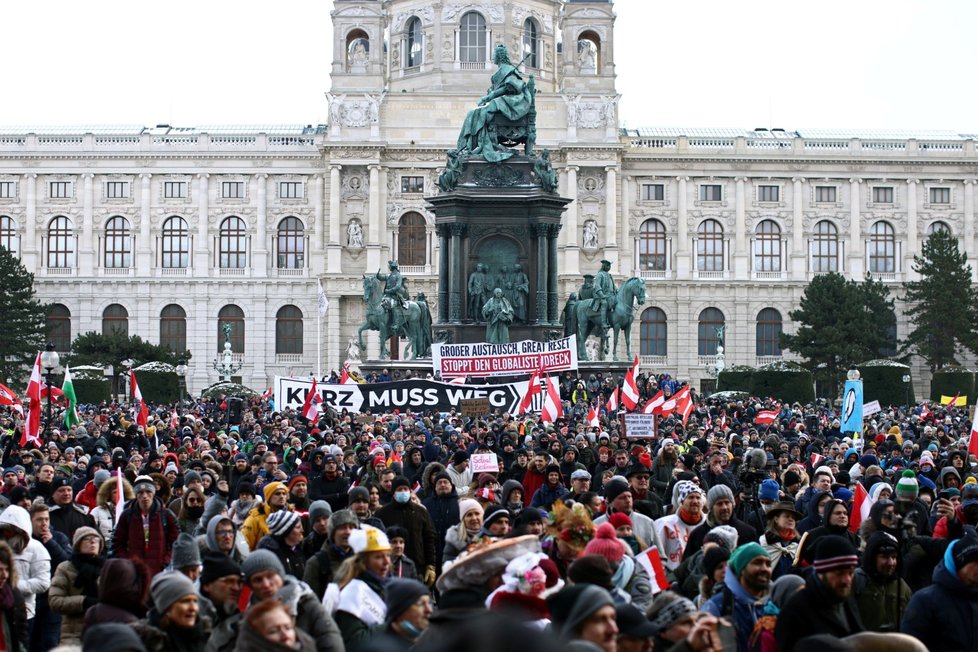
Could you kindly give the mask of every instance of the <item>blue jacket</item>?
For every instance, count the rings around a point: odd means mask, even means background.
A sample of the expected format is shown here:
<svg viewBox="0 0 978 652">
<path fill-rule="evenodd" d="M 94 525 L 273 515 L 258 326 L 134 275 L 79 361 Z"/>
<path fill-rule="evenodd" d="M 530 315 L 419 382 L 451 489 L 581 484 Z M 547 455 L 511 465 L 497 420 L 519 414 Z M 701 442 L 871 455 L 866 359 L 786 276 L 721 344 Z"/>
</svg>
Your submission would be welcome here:
<svg viewBox="0 0 978 652">
<path fill-rule="evenodd" d="M 933 574 L 933 584 L 913 594 L 906 609 L 900 631 L 918 638 L 929 650 L 978 650 L 978 589 L 969 588 L 958 578 L 952 552 L 956 542 L 946 548 L 943 562 L 935 567 Z"/>
<path fill-rule="evenodd" d="M 555 501 L 568 494 L 569 490 L 560 483 L 554 488 L 549 487 L 545 482 L 533 495 L 529 506 L 532 507 L 545 509 L 549 511 Z"/>
<path fill-rule="evenodd" d="M 731 620 L 736 630 L 738 647 L 738 652 L 748 652 L 750 648 L 748 641 L 758 619 L 765 615 L 777 615 L 778 609 L 770 600 L 769 595 L 758 600 L 746 592 L 732 570 L 728 567 L 725 574 L 723 587 L 718 589 L 711 599 L 704 604 L 703 611 L 718 617 L 726 617 Z M 731 608 L 725 613 L 725 599 Z"/>
</svg>

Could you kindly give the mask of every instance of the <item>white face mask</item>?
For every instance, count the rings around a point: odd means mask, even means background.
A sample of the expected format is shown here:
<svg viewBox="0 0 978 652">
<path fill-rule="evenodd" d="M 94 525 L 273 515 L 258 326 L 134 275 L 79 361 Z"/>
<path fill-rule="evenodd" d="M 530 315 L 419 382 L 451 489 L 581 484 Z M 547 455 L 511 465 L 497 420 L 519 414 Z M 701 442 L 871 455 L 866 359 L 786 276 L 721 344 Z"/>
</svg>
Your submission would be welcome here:
<svg viewBox="0 0 978 652">
<path fill-rule="evenodd" d="M 394 495 L 395 501 L 399 503 L 407 503 L 410 499 L 410 492 L 406 491 L 397 491 Z"/>
</svg>

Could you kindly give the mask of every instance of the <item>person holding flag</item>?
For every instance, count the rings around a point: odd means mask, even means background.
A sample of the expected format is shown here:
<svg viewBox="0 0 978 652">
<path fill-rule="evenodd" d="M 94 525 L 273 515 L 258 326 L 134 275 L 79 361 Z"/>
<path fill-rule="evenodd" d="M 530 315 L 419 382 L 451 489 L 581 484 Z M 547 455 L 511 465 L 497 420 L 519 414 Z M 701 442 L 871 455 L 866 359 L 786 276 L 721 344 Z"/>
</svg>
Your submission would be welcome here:
<svg viewBox="0 0 978 652">
<path fill-rule="evenodd" d="M 40 437 L 41 393 L 42 380 L 40 366 L 40 351 L 34 363 L 26 393 L 29 402 L 27 414 L 25 417 L 20 445 L 23 449 L 31 444 L 39 448 L 43 445 Z"/>
<path fill-rule="evenodd" d="M 70 368 L 66 365 L 65 370 L 65 374 L 62 388 L 62 392 L 67 402 L 64 420 L 65 426 L 69 428 L 81 424 L 81 418 L 77 408 L 77 400 L 71 375 Z"/>
</svg>

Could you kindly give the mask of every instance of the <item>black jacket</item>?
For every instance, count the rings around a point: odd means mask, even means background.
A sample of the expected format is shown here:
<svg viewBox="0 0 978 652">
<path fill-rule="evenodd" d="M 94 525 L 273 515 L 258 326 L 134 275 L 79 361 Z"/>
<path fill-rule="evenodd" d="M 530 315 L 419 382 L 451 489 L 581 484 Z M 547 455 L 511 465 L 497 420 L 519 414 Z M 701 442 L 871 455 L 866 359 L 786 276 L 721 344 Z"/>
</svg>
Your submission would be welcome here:
<svg viewBox="0 0 978 652">
<path fill-rule="evenodd" d="M 97 528 L 94 519 L 91 515 L 84 512 L 84 508 L 72 504 L 68 506 L 61 506 L 55 505 L 50 508 L 50 524 L 52 529 L 62 533 L 70 540 L 72 539 L 76 530 L 83 526 Z"/>
<path fill-rule="evenodd" d="M 334 512 L 347 508 L 349 503 L 349 481 L 344 475 L 337 473 L 336 477 L 332 480 L 327 479 L 324 475 L 320 475 L 312 479 L 309 488 L 309 497 L 311 501 L 320 500 L 324 500 L 329 503 L 332 510 Z"/>
<path fill-rule="evenodd" d="M 294 548 L 291 548 L 283 542 L 281 537 L 269 534 L 262 537 L 259 541 L 256 549 L 264 549 L 273 552 L 280 560 L 287 574 L 292 576 L 299 580 L 303 578 L 304 571 L 306 564 L 306 558 L 302 551 L 302 547 L 301 543 Z"/>
<path fill-rule="evenodd" d="M 978 589 L 969 588 L 948 568 L 954 565 L 950 547 L 945 554 L 945 559 L 934 568 L 932 584 L 912 595 L 901 625 L 901 632 L 916 637 L 930 650 L 978 650 Z"/>
<path fill-rule="evenodd" d="M 446 535 L 449 529 L 458 524 L 460 520 L 458 497 L 454 488 L 448 496 L 433 495 L 423 501 L 423 505 L 428 511 L 435 533 L 436 562 L 437 570 L 441 568 L 443 548 Z"/>
<path fill-rule="evenodd" d="M 436 567 L 437 563 L 435 540 L 436 535 L 432 520 L 427 510 L 422 507 L 409 502 L 403 504 L 392 502 L 376 512 L 375 516 L 381 520 L 387 528 L 397 525 L 407 530 L 408 536 L 405 542 L 405 555 L 413 561 L 418 568 L 423 570 L 427 566 Z"/>
<path fill-rule="evenodd" d="M 775 633 L 778 652 L 791 652 L 802 638 L 818 634 L 829 634 L 839 638 L 864 631 L 857 607 L 851 594 L 842 604 L 842 619 L 837 615 L 834 606 L 835 600 L 814 572 L 810 572 L 807 579 L 807 585 L 788 600 L 778 615 Z"/>
</svg>

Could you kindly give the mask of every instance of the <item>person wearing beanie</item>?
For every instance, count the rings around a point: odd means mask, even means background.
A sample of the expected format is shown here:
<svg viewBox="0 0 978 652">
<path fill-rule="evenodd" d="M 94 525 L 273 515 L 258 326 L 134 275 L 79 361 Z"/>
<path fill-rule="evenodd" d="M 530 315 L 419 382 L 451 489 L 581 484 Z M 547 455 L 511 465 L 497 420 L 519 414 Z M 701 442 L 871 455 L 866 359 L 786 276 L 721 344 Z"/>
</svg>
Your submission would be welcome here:
<svg viewBox="0 0 978 652">
<path fill-rule="evenodd" d="M 631 549 L 633 555 L 636 555 L 647 547 L 646 543 L 639 540 L 635 535 L 631 519 L 628 515 L 619 512 L 610 515 L 607 522 L 613 526 L 617 537 Z"/>
<path fill-rule="evenodd" d="M 176 516 L 156 497 L 156 485 L 152 477 L 140 476 L 135 479 L 133 486 L 135 497 L 124 510 L 113 533 L 111 549 L 115 558 L 137 559 L 146 564 L 152 576 L 158 574 L 170 563 L 173 545 L 180 534 Z"/>
<path fill-rule="evenodd" d="M 105 560 L 106 547 L 104 538 L 97 529 L 83 526 L 76 531 L 72 541 L 72 555 L 69 559 L 59 564 L 54 571 L 47 597 L 48 606 L 52 612 L 61 615 L 60 630 L 60 644 L 79 644 L 83 628 L 83 620 L 86 610 L 98 602 L 98 579 Z"/>
<path fill-rule="evenodd" d="M 847 505 L 839 499 L 831 498 L 822 505 L 822 525 L 809 531 L 806 538 L 804 546 L 800 552 L 803 560 L 807 566 L 813 563 L 819 540 L 824 536 L 833 535 L 847 539 L 852 546 L 858 548 L 861 542 L 857 534 L 849 530 L 849 513 Z"/>
<path fill-rule="evenodd" d="M 193 581 L 196 581 L 200 574 L 200 569 L 201 559 L 199 547 L 195 538 L 186 533 L 181 533 L 178 537 L 173 546 L 170 564 L 172 570 L 181 572 Z"/>
<path fill-rule="evenodd" d="M 222 650 L 233 648 L 242 617 L 238 607 L 238 602 L 241 594 L 243 583 L 241 566 L 233 559 L 227 555 L 211 552 L 204 556 L 201 574 L 199 578 L 200 608 L 203 615 L 210 619 L 212 624 L 211 641 L 211 649 Z"/>
<path fill-rule="evenodd" d="M 340 566 L 347 558 L 352 557 L 354 553 L 349 543 L 349 538 L 352 532 L 360 526 L 359 518 L 349 509 L 342 509 L 332 514 L 327 525 L 327 539 L 318 551 L 307 559 L 302 579 L 321 601 L 328 586 L 332 581 Z"/>
<path fill-rule="evenodd" d="M 461 521 L 447 532 L 444 545 L 442 558 L 445 565 L 453 561 L 473 543 L 477 540 L 482 528 L 484 516 L 484 511 L 481 505 L 474 499 L 464 499 L 459 502 L 458 507 Z"/>
<path fill-rule="evenodd" d="M 911 595 L 911 589 L 900 575 L 900 557 L 898 540 L 887 532 L 877 531 L 870 535 L 863 552 L 861 566 L 857 568 L 853 592 L 862 622 L 867 631 L 898 631 L 901 620 Z"/>
<path fill-rule="evenodd" d="M 848 539 L 830 534 L 820 538 L 815 547 L 813 567 L 815 572 L 810 574 L 805 587 L 791 597 L 784 606 L 778 616 L 775 635 L 779 652 L 787 652 L 794 649 L 797 642 L 806 637 L 817 634 L 829 634 L 841 638 L 864 630 L 852 592 L 855 570 L 859 564 L 858 550 Z"/>
<path fill-rule="evenodd" d="M 386 532 L 391 548 L 391 564 L 387 576 L 392 577 L 412 579 L 419 579 L 417 568 L 413 561 L 405 555 L 406 540 L 408 536 L 407 530 L 399 526 L 390 526 Z"/>
<path fill-rule="evenodd" d="M 136 631 L 129 625 L 111 622 L 92 626 L 87 628 L 81 640 L 73 645 L 81 644 L 81 650 L 103 650 L 113 652 L 147 652 L 146 648 Z"/>
<path fill-rule="evenodd" d="M 706 522 L 706 516 L 703 510 L 703 493 L 698 485 L 688 480 L 678 481 L 673 490 L 673 502 L 675 512 L 656 520 L 654 524 L 654 541 L 658 542 L 664 567 L 670 571 L 675 571 L 681 563 L 685 549 L 691 534 L 697 527 Z"/>
<path fill-rule="evenodd" d="M 391 546 L 384 532 L 368 525 L 362 525 L 360 529 L 354 531 L 349 538 L 355 555 L 341 566 L 335 579 L 340 591 L 336 606 L 335 618 L 348 651 L 353 652 L 360 649 L 365 649 L 386 618 L 386 598 L 385 579 L 389 571 Z"/>
<path fill-rule="evenodd" d="M 627 480 L 620 476 L 613 476 L 603 487 L 607 508 L 606 513 L 594 520 L 595 527 L 607 521 L 613 513 L 622 513 L 630 518 L 634 535 L 641 541 L 650 546 L 655 540 L 654 527 L 652 519 L 634 509 L 634 498 Z"/>
<path fill-rule="evenodd" d="M 777 615 L 777 609 L 770 601 L 769 596 L 772 574 L 771 560 L 766 550 L 757 542 L 749 542 L 741 545 L 732 552 L 729 558 L 721 587 L 710 600 L 706 602 L 703 608 L 705 612 L 717 617 L 726 617 L 731 620 L 736 630 L 738 650 L 750 650 L 748 640 L 754 633 L 755 624 L 765 616 Z M 771 633 L 769 629 L 759 635 L 770 638 Z"/>
<path fill-rule="evenodd" d="M 435 551 L 435 528 L 427 510 L 422 506 L 412 501 L 413 490 L 411 481 L 404 475 L 396 475 L 391 484 L 393 500 L 378 511 L 375 516 L 387 527 L 398 526 L 404 529 L 408 534 L 404 539 L 406 555 L 423 574 L 421 578 L 426 585 L 433 586 L 437 576 L 436 571 L 437 558 Z"/>
<path fill-rule="evenodd" d="M 575 584 L 564 588 L 548 597 L 546 601 L 551 614 L 551 626 L 554 633 L 565 642 L 584 641 L 593 644 L 605 652 L 616 652 L 618 632 L 615 605 L 611 595 L 608 591 L 593 584 Z"/>
<path fill-rule="evenodd" d="M 211 627 L 210 620 L 200 614 L 199 599 L 193 582 L 184 574 L 174 571 L 165 571 L 155 576 L 152 581 L 150 591 L 152 606 L 145 619 L 141 619 L 132 625 L 148 650 L 160 650 L 203 651 L 208 640 Z"/>
<path fill-rule="evenodd" d="M 614 592 L 620 591 L 630 603 L 643 610 L 647 609 L 652 604 L 652 588 L 648 575 L 642 567 L 636 563 L 632 555 L 626 555 L 626 544 L 617 538 L 615 529 L 611 523 L 605 522 L 597 527 L 594 538 L 589 541 L 583 551 L 583 555 L 598 555 L 607 560 L 613 572 L 612 585 Z"/>
<path fill-rule="evenodd" d="M 647 617 L 653 631 L 654 643 L 652 649 L 669 650 L 680 646 L 695 622 L 698 615 L 696 606 L 688 599 L 670 590 L 659 592 L 647 613 Z"/>
<path fill-rule="evenodd" d="M 470 487 L 473 480 L 473 473 L 470 467 L 469 453 L 461 449 L 454 452 L 450 461 L 445 470 L 448 474 L 460 497 L 466 497 L 470 495 L 471 491 Z"/>
<path fill-rule="evenodd" d="M 326 500 L 315 500 L 310 504 L 308 512 L 309 530 L 302 543 L 302 549 L 304 556 L 308 559 L 322 548 L 323 544 L 328 540 L 328 523 L 333 510 Z"/>
<path fill-rule="evenodd" d="M 560 467 L 556 464 L 549 464 L 545 470 L 545 476 L 544 483 L 535 491 L 530 500 L 529 507 L 544 509 L 549 511 L 555 501 L 561 499 L 565 496 L 569 495 L 569 491 L 562 482 Z"/>
<path fill-rule="evenodd" d="M 262 500 L 257 494 L 254 484 L 244 477 L 236 486 L 236 490 L 228 494 L 233 498 L 229 510 L 232 519 L 235 525 L 239 530 L 244 523 L 251 512 Z"/>
<path fill-rule="evenodd" d="M 893 499 L 896 505 L 896 512 L 901 514 L 905 522 L 913 521 L 917 535 L 930 536 L 932 532 L 928 508 L 918 498 L 920 484 L 914 472 L 908 469 L 901 474 L 894 488 Z"/>
<path fill-rule="evenodd" d="M 279 558 L 287 574 L 299 579 L 303 577 L 306 560 L 301 544 L 304 536 L 302 521 L 297 512 L 284 510 L 274 512 L 268 517 L 267 522 L 269 533 L 261 538 L 256 549 L 270 550 Z"/>
<path fill-rule="evenodd" d="M 409 649 L 429 626 L 429 618 L 433 611 L 429 588 L 416 579 L 394 577 L 387 582 L 385 599 L 386 615 L 384 624 L 374 646 L 377 650 L 394 650 Z"/>
<path fill-rule="evenodd" d="M 291 507 L 288 503 L 289 492 L 287 486 L 281 482 L 275 481 L 266 484 L 262 490 L 264 498 L 264 502 L 257 504 L 250 512 L 241 529 L 243 535 L 248 545 L 250 550 L 255 550 L 260 539 L 269 533 L 268 518 L 275 512 L 282 510 L 290 511 Z"/>
<path fill-rule="evenodd" d="M 702 566 L 703 574 L 697 585 L 698 591 L 694 600 L 698 609 L 702 608 L 708 600 L 712 598 L 715 587 L 723 582 L 727 563 L 730 557 L 730 551 L 719 545 L 714 545 L 705 550 L 702 557 Z"/>
<path fill-rule="evenodd" d="M 349 504 L 349 480 L 345 474 L 340 471 L 336 454 L 323 455 L 323 465 L 321 474 L 313 476 L 309 488 L 309 496 L 312 501 L 324 500 L 329 504 L 333 512 L 347 508 Z"/>
<path fill-rule="evenodd" d="M 252 591 L 251 605 L 256 605 L 262 601 L 274 598 L 286 605 L 294 621 L 295 627 L 313 638 L 317 650 L 344 651 L 343 639 L 331 613 L 306 584 L 287 574 L 277 556 L 269 550 L 260 549 L 255 551 L 248 556 L 242 566 L 245 583 Z"/>
<path fill-rule="evenodd" d="M 734 492 L 727 486 L 723 484 L 714 485 L 707 493 L 706 500 L 707 512 L 705 522 L 700 525 L 690 532 L 689 537 L 683 552 L 683 558 L 687 559 L 701 549 L 706 535 L 714 528 L 720 526 L 728 526 L 734 528 L 737 532 L 737 540 L 741 542 L 756 541 L 759 533 L 751 526 L 737 517 L 734 512 L 735 508 Z"/>
</svg>

